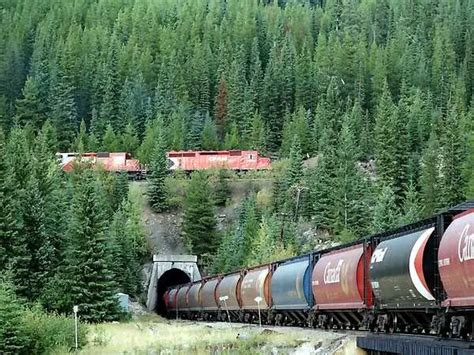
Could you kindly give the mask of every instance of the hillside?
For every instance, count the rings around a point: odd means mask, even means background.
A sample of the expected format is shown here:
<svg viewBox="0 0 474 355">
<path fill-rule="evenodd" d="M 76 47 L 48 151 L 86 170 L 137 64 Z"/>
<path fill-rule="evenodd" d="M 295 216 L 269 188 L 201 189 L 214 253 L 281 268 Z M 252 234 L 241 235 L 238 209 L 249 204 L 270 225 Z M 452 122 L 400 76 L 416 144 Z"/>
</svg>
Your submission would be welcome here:
<svg viewBox="0 0 474 355">
<path fill-rule="evenodd" d="M 29 326 L 33 311 L 46 324 L 58 324 L 64 321 L 58 314 L 70 314 L 73 305 L 80 306 L 82 319 L 93 324 L 121 319 L 113 295 L 117 293 L 140 294 L 140 268 L 152 252 L 189 252 L 197 255 L 206 272 L 222 272 L 297 255 L 322 244 L 350 241 L 428 217 L 474 195 L 474 2 L 457 0 L 101 0 L 1 0 L 0 5 L 0 298 L 13 322 L 0 321 L 0 352 L 36 352 L 39 335 Z M 170 174 L 166 153 L 172 150 L 217 150 L 254 150 L 273 161 L 271 171 L 250 171 L 244 176 L 223 171 L 212 171 Z M 148 168 L 147 185 L 129 187 L 126 174 L 114 174 L 79 163 L 67 174 L 58 167 L 56 152 L 128 152 Z"/>
</svg>

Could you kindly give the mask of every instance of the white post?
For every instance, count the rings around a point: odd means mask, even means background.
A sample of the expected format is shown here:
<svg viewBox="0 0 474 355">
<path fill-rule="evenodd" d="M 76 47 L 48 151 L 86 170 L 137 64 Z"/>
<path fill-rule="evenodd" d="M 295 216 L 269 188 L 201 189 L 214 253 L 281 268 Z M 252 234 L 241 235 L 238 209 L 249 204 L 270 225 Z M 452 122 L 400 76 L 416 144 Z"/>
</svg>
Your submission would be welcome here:
<svg viewBox="0 0 474 355">
<path fill-rule="evenodd" d="M 75 346 L 76 352 L 78 349 L 78 314 L 77 316 L 79 308 L 76 304 L 74 307 L 73 305 L 73 309 L 75 321 Z"/>
<path fill-rule="evenodd" d="M 262 297 L 259 296 L 254 299 L 257 304 L 259 320 L 259 326 L 261 327 L 262 325 L 261 320 L 260 303 L 262 301 Z"/>
<path fill-rule="evenodd" d="M 224 302 L 224 304 L 228 318 L 228 321 L 231 327 L 232 327 L 231 322 L 230 315 L 228 309 L 227 304 L 226 302 L 229 297 L 227 296 L 218 297 L 220 298 L 218 299 L 222 302 Z"/>
</svg>

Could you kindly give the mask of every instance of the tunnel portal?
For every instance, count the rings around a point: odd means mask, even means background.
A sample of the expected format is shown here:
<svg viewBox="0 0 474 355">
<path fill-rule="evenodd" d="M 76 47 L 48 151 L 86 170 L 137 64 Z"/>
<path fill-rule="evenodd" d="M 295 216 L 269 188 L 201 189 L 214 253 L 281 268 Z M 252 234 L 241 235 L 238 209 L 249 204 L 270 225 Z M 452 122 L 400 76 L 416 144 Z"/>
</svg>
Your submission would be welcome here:
<svg viewBox="0 0 474 355">
<path fill-rule="evenodd" d="M 153 255 L 153 266 L 148 280 L 147 295 L 147 309 L 150 311 L 155 311 L 160 314 L 164 314 L 165 308 L 163 296 L 168 287 L 184 283 L 200 280 L 201 276 L 197 264 L 197 257 L 194 255 Z"/>
<path fill-rule="evenodd" d="M 165 315 L 166 313 L 165 302 L 164 304 L 163 296 L 166 291 L 169 287 L 181 284 L 190 282 L 191 280 L 188 274 L 181 270 L 176 268 L 172 268 L 164 273 L 158 280 L 157 285 L 157 301 L 156 312 L 161 315 Z"/>
</svg>

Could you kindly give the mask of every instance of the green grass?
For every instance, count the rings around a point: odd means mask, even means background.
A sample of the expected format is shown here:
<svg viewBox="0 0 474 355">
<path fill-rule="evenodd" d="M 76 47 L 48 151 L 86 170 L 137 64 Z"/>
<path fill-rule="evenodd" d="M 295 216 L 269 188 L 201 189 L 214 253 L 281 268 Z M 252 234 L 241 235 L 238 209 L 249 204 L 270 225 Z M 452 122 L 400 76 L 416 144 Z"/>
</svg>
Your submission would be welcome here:
<svg viewBox="0 0 474 355">
<path fill-rule="evenodd" d="M 282 333 L 270 331 L 261 331 L 257 326 L 247 327 L 230 327 L 226 325 L 217 327 L 211 326 L 201 323 L 178 321 L 169 322 L 159 317 L 148 316 L 139 320 L 126 323 L 113 323 L 90 326 L 89 333 L 89 344 L 81 350 L 79 354 L 211 354 L 253 354 L 272 353 L 272 350 L 278 349 L 278 353 L 284 354 L 301 344 L 300 335 L 294 332 Z"/>
</svg>

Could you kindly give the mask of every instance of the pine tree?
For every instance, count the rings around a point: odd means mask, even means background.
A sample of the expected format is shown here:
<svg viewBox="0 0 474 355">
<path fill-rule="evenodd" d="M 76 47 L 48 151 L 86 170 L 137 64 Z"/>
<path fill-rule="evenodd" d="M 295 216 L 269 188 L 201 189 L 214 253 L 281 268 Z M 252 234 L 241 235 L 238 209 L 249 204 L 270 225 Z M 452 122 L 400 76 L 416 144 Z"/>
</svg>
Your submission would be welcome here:
<svg viewBox="0 0 474 355">
<path fill-rule="evenodd" d="M 164 138 L 161 133 L 157 138 L 151 159 L 150 170 L 150 175 L 148 179 L 148 197 L 151 208 L 156 212 L 163 212 L 168 208 L 167 195 L 165 180 L 168 173 L 168 169 L 165 146 L 164 143 Z"/>
<path fill-rule="evenodd" d="M 219 169 L 217 176 L 217 180 L 215 184 L 214 193 L 214 201 L 217 206 L 225 206 L 230 197 L 231 192 L 230 187 L 228 181 L 228 175 L 225 169 Z"/>
<path fill-rule="evenodd" d="M 438 140 L 434 131 L 432 131 L 428 144 L 423 153 L 422 160 L 422 165 L 420 181 L 421 189 L 421 197 L 423 204 L 423 216 L 428 216 L 432 214 L 436 211 L 438 204 L 438 199 L 437 195 L 438 189 L 439 167 L 438 163 L 439 159 L 439 145 Z"/>
<path fill-rule="evenodd" d="M 466 182 L 465 194 L 466 198 L 470 199 L 474 199 L 474 132 L 470 132 L 467 140 L 468 142 L 466 152 L 467 150 L 467 158 L 463 166 L 464 179 Z"/>
<path fill-rule="evenodd" d="M 16 241 L 17 234 L 20 227 L 18 218 L 19 213 L 18 209 L 16 191 L 11 168 L 7 162 L 6 156 L 5 137 L 1 128 L 0 129 L 0 271 L 4 272 L 11 256 L 12 256 L 12 244 L 15 239 Z"/>
<path fill-rule="evenodd" d="M 249 148 L 257 150 L 261 153 L 265 151 L 266 143 L 266 132 L 264 123 L 260 114 L 256 111 L 253 116 L 252 123 L 252 135 L 251 133 Z"/>
<path fill-rule="evenodd" d="M 139 143 L 139 139 L 138 138 L 137 133 L 134 127 L 131 123 L 128 123 L 121 137 L 121 146 L 123 151 L 132 154 L 132 156 L 134 156 L 138 148 Z"/>
<path fill-rule="evenodd" d="M 414 183 L 410 182 L 407 188 L 402 206 L 401 224 L 407 224 L 412 223 L 422 218 L 422 208 L 421 203 L 419 198 L 419 194 L 416 190 Z"/>
<path fill-rule="evenodd" d="M 119 142 L 117 137 L 111 124 L 108 124 L 104 135 L 102 141 L 102 150 L 106 152 L 114 152 L 118 151 L 119 146 Z"/>
<path fill-rule="evenodd" d="M 16 113 L 15 117 L 17 121 L 21 126 L 25 126 L 27 124 L 31 124 L 37 131 L 41 128 L 43 124 L 45 119 L 44 104 L 41 100 L 36 82 L 32 77 L 28 77 L 25 83 L 25 85 L 22 91 L 22 98 L 16 100 Z"/>
<path fill-rule="evenodd" d="M 214 208 L 214 202 L 212 199 L 212 192 L 206 175 L 202 172 L 194 172 L 191 176 L 190 182 L 186 190 L 186 195 L 184 205 L 183 230 L 187 244 L 189 245 L 192 252 L 198 255 L 208 253 L 212 254 L 217 250 L 218 242 L 216 231 L 216 221 Z"/>
<path fill-rule="evenodd" d="M 88 139 L 86 129 L 86 125 L 84 120 L 82 120 L 80 126 L 79 132 L 73 144 L 73 148 L 75 152 L 86 152 L 88 149 Z"/>
<path fill-rule="evenodd" d="M 230 132 L 226 134 L 226 135 L 224 143 L 224 147 L 229 150 L 240 149 L 240 144 L 238 128 L 236 124 L 232 123 Z"/>
<path fill-rule="evenodd" d="M 79 174 L 73 193 L 71 209 L 71 215 L 67 238 L 70 244 L 66 260 L 67 269 L 66 274 L 69 287 L 62 291 L 68 293 L 72 304 L 78 305 L 83 320 L 87 322 L 99 322 L 115 320 L 119 316 L 116 299 L 113 297 L 117 286 L 113 278 L 113 274 L 111 270 L 106 237 L 106 227 L 107 219 L 105 215 L 106 203 L 103 188 L 89 169 Z"/>
<path fill-rule="evenodd" d="M 334 183 L 333 201 L 334 213 L 334 226 L 337 232 L 343 233 L 349 231 L 355 236 L 361 236 L 368 231 L 367 221 L 369 220 L 370 200 L 370 194 L 368 181 L 368 177 L 364 176 L 357 166 L 357 158 L 360 154 L 352 132 L 352 117 L 346 114 L 340 135 L 336 153 L 336 171 Z"/>
<path fill-rule="evenodd" d="M 391 186 L 397 194 L 402 186 L 397 186 L 398 166 L 404 162 L 397 161 L 396 141 L 398 134 L 396 130 L 396 123 L 398 116 L 397 109 L 393 103 L 389 92 L 387 83 L 385 83 L 383 93 L 377 107 L 375 126 L 375 154 L 377 170 L 377 174 L 383 183 Z"/>
<path fill-rule="evenodd" d="M 111 205 L 111 210 L 114 211 L 118 210 L 126 199 L 128 195 L 129 191 L 129 185 L 128 176 L 126 172 L 122 172 L 115 176 L 114 175 L 113 183 Z"/>
<path fill-rule="evenodd" d="M 26 325 L 23 319 L 24 311 L 11 286 L 3 280 L 0 280 L 0 352 L 6 354 L 30 354 L 29 343 L 32 340 L 28 338 Z"/>
<path fill-rule="evenodd" d="M 50 116 L 58 134 L 58 139 L 59 149 L 63 150 L 67 150 L 73 141 L 76 131 L 78 123 L 77 120 L 77 109 L 74 94 L 75 88 L 71 82 L 71 78 L 61 69 L 58 69 L 56 74 L 52 83 L 51 100 L 51 116 Z"/>
<path fill-rule="evenodd" d="M 217 131 L 215 126 L 212 120 L 208 118 L 205 123 L 201 134 L 202 143 L 201 144 L 202 149 L 207 150 L 217 150 L 219 147 L 219 143 Z"/>
<path fill-rule="evenodd" d="M 465 137 L 460 126 L 460 119 L 455 107 L 451 107 L 448 112 L 443 125 L 443 132 L 440 141 L 440 149 L 441 155 L 439 187 L 440 195 L 440 199 L 438 203 L 438 208 L 443 208 L 455 205 L 461 202 L 464 198 L 464 192 L 462 188 L 464 185 L 462 170 L 462 163 L 465 156 Z"/>
<path fill-rule="evenodd" d="M 389 185 L 386 185 L 381 187 L 379 195 L 374 206 L 371 230 L 373 233 L 377 233 L 389 230 L 395 227 L 400 222 L 398 208 L 397 209 L 395 195 L 392 189 Z"/>
<path fill-rule="evenodd" d="M 218 136 L 221 140 L 224 139 L 227 118 L 228 106 L 228 97 L 227 86 L 225 78 L 222 74 L 219 83 L 218 92 L 216 97 L 215 112 L 215 124 L 217 128 L 217 132 Z"/>
</svg>

